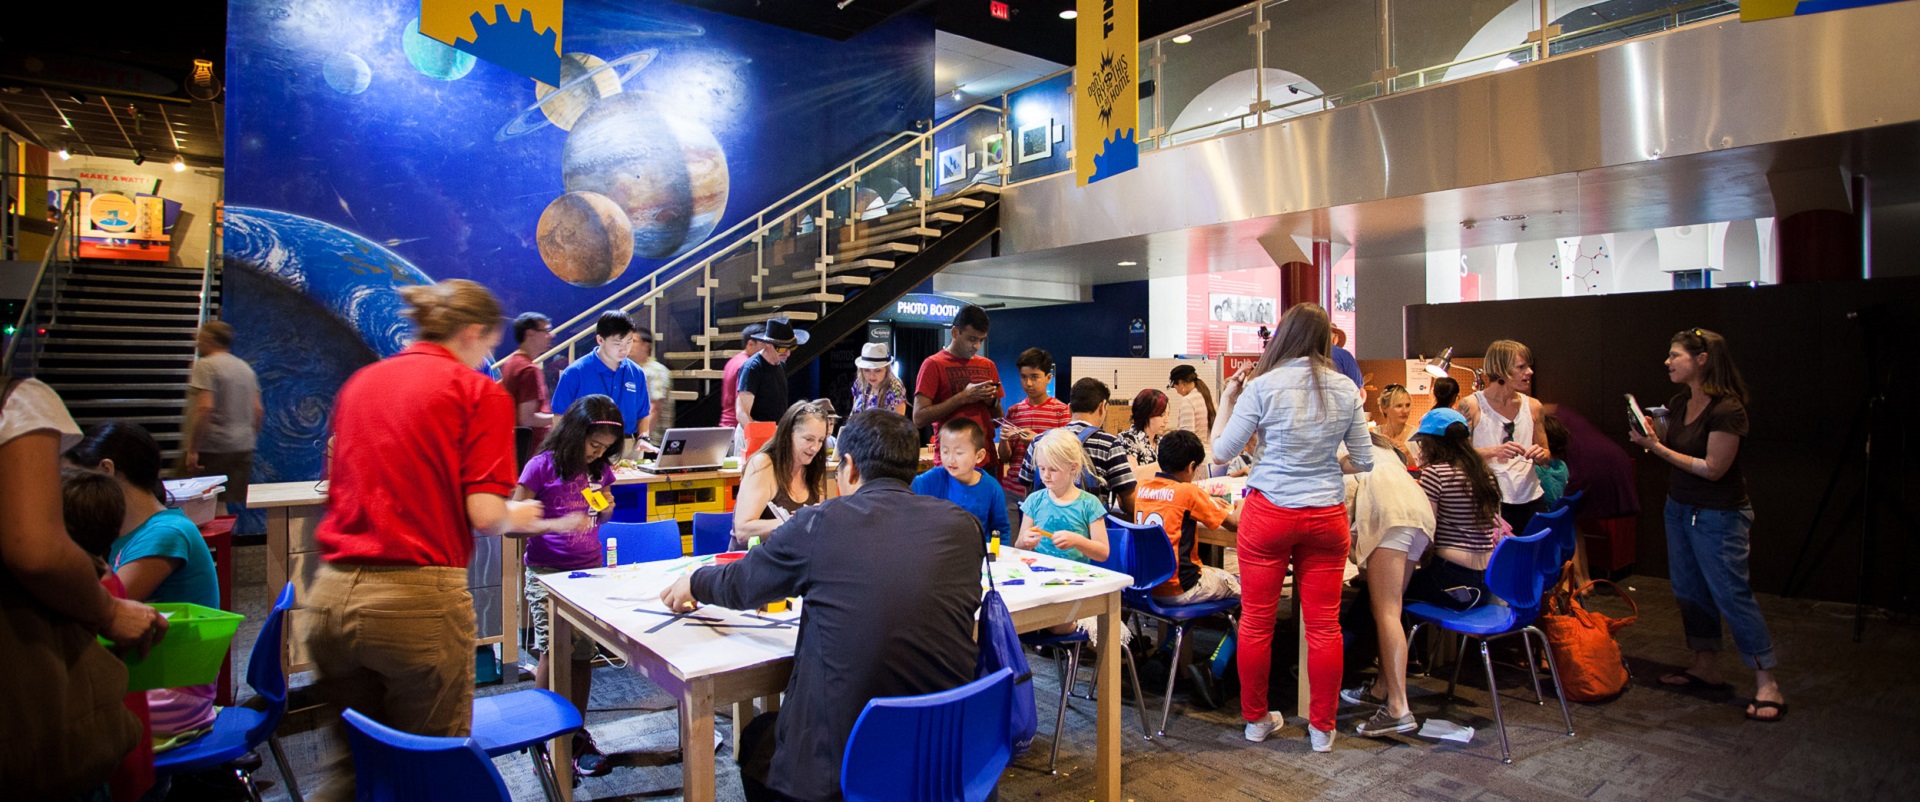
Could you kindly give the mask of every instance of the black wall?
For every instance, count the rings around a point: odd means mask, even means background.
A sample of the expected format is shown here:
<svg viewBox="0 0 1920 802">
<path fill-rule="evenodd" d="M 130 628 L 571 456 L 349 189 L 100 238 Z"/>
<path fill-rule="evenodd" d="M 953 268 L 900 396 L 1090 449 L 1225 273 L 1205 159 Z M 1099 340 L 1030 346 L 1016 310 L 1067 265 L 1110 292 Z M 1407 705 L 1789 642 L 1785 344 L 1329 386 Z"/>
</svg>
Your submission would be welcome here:
<svg viewBox="0 0 1920 802">
<path fill-rule="evenodd" d="M 1604 429 L 1620 431 L 1618 441 L 1636 455 L 1640 501 L 1637 573 L 1667 576 L 1665 536 L 1661 517 L 1669 466 L 1626 443 L 1623 393 L 1633 392 L 1644 404 L 1664 404 L 1678 388 L 1666 381 L 1662 363 L 1672 333 L 1698 325 L 1725 334 L 1753 396 L 1749 409 L 1752 429 L 1739 454 L 1755 509 L 1751 563 L 1754 589 L 1781 594 L 1800 563 L 1799 596 L 1852 602 L 1859 590 L 1861 519 L 1848 503 L 1862 485 L 1859 451 L 1842 454 L 1851 423 L 1867 392 L 1867 328 L 1847 317 L 1851 311 L 1877 306 L 1884 322 L 1875 338 L 1892 381 L 1890 425 L 1876 434 L 1875 447 L 1883 456 L 1874 467 L 1889 479 L 1876 495 L 1920 513 L 1920 482 L 1908 436 L 1919 371 L 1920 278 L 1891 278 L 1862 281 L 1570 298 L 1408 306 L 1405 355 L 1437 353 L 1451 344 L 1461 356 L 1480 356 L 1488 342 L 1506 337 L 1528 344 L 1537 364 L 1535 391 L 1542 401 L 1570 406 Z M 1913 562 L 1916 518 L 1880 515 L 1869 583 L 1875 603 L 1903 608 Z M 1797 558 L 1836 464 L 1842 478 L 1804 561 Z"/>
</svg>

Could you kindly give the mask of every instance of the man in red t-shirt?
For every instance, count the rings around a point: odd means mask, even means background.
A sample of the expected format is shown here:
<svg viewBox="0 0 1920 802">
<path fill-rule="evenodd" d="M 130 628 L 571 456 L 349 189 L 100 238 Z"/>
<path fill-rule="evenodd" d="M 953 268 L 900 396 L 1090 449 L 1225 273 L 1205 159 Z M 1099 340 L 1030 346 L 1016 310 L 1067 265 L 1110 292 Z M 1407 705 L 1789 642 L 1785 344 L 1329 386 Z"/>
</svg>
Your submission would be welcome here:
<svg viewBox="0 0 1920 802">
<path fill-rule="evenodd" d="M 1004 394 L 997 377 L 997 368 L 991 360 L 978 355 L 988 335 L 989 320 L 985 310 L 975 305 L 965 305 L 956 312 L 951 325 L 952 340 L 947 347 L 924 360 L 917 375 L 912 418 L 916 427 L 931 426 L 937 431 L 949 418 L 959 417 L 973 420 L 985 431 L 995 431 L 994 419 L 1000 417 L 999 401 Z M 996 450 L 989 449 L 989 461 L 983 468 L 991 476 L 998 477 L 1000 473 Z M 935 449 L 935 465 L 940 463 Z"/>
<path fill-rule="evenodd" d="M 553 338 L 550 319 L 539 312 L 526 312 L 515 318 L 513 329 L 518 349 L 502 363 L 500 385 L 511 398 L 515 406 L 515 426 L 532 429 L 532 449 L 537 452 L 545 439 L 553 417 L 548 405 L 549 395 L 544 373 L 533 358 L 549 349 Z"/>
<path fill-rule="evenodd" d="M 724 366 L 721 391 L 722 408 L 719 425 L 725 427 L 734 427 L 738 425 L 736 406 L 739 374 L 748 360 L 762 349 L 764 344 L 759 338 L 764 332 L 765 322 L 757 322 L 749 325 L 743 333 L 743 350 L 731 357 Z"/>
</svg>

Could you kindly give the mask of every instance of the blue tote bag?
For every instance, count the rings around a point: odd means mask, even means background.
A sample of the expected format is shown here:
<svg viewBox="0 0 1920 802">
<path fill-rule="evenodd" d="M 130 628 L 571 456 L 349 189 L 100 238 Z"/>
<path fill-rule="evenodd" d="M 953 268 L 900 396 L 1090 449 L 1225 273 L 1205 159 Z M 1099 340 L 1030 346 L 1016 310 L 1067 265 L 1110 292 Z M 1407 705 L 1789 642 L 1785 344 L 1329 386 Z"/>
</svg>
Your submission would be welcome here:
<svg viewBox="0 0 1920 802">
<path fill-rule="evenodd" d="M 987 676 L 1003 668 L 1011 669 L 1014 680 L 1011 697 L 1010 738 L 1013 753 L 1016 757 L 1030 747 L 1037 731 L 1037 718 L 1032 681 L 1032 673 L 1009 609 L 994 585 L 990 562 L 985 565 L 990 588 L 983 596 L 979 620 L 979 650 L 977 678 Z"/>
</svg>

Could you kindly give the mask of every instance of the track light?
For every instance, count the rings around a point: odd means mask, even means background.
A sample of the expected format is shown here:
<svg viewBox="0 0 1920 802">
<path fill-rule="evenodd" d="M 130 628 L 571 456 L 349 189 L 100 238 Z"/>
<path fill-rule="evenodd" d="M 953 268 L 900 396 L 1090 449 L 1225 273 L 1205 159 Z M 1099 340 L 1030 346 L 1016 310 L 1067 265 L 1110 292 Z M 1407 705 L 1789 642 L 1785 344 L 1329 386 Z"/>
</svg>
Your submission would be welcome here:
<svg viewBox="0 0 1920 802">
<path fill-rule="evenodd" d="M 182 156 L 176 155 L 171 162 L 172 169 L 176 172 L 185 172 L 187 165 Z"/>
<path fill-rule="evenodd" d="M 1068 9 L 1059 12 L 1059 17 L 1064 20 L 1074 20 L 1079 16 L 1078 11 L 1074 9 Z"/>
<path fill-rule="evenodd" d="M 56 152 L 58 157 L 63 161 L 69 160 L 71 159 L 71 155 L 67 147 L 63 145 Z"/>
<path fill-rule="evenodd" d="M 143 154 L 136 150 L 132 159 L 132 163 L 137 166 L 144 164 L 145 158 Z"/>
</svg>

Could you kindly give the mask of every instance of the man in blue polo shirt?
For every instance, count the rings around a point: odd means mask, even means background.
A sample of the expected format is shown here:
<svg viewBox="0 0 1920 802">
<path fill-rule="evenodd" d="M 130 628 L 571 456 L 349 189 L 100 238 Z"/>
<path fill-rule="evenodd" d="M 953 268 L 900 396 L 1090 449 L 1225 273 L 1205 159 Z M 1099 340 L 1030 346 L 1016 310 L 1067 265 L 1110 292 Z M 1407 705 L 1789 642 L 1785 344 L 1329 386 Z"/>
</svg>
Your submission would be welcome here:
<svg viewBox="0 0 1920 802">
<path fill-rule="evenodd" d="M 596 394 L 606 395 L 614 401 L 621 411 L 627 435 L 644 438 L 649 430 L 651 411 L 649 392 L 644 370 L 626 357 L 637 339 L 635 324 L 625 311 L 612 310 L 603 313 L 596 324 L 597 346 L 593 353 L 574 362 L 563 370 L 551 395 L 551 408 L 556 417 L 561 416 L 578 398 Z"/>
</svg>

